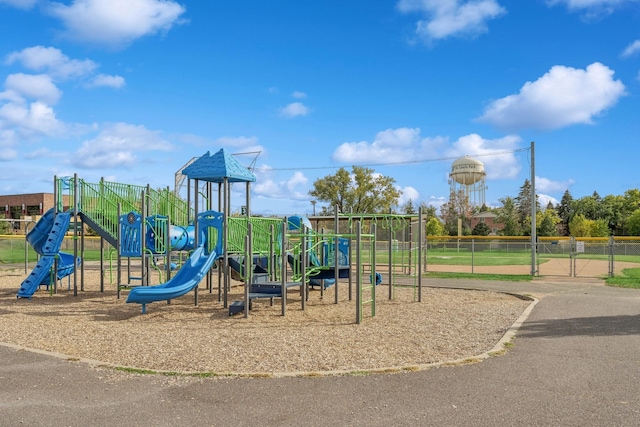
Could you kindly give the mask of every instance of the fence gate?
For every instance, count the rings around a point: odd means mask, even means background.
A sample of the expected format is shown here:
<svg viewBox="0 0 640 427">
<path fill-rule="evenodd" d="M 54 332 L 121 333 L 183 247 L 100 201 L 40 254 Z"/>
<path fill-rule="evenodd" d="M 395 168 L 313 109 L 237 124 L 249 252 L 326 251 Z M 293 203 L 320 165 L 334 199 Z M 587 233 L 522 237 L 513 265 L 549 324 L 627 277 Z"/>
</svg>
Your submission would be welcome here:
<svg viewBox="0 0 640 427">
<path fill-rule="evenodd" d="M 541 240 L 538 244 L 538 274 L 548 276 L 589 277 L 611 277 L 614 273 L 614 266 L 613 251 L 614 243 L 613 239 L 591 238 L 571 238 L 563 240 Z"/>
</svg>

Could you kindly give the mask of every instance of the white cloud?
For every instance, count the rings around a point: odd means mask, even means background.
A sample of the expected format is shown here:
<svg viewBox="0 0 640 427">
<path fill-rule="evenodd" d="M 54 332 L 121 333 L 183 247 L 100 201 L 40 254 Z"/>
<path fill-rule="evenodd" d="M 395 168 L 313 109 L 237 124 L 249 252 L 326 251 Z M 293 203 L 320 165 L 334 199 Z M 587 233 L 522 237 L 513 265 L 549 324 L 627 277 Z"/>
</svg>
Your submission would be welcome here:
<svg viewBox="0 0 640 427">
<path fill-rule="evenodd" d="M 587 66 L 585 70 L 562 66 L 555 66 L 547 73 L 534 82 L 527 82 L 517 94 L 498 99 L 487 106 L 484 113 L 477 121 L 491 124 L 500 129 L 510 130 L 521 129 L 540 129 L 547 130 L 556 129 L 575 124 L 591 124 L 596 116 L 615 105 L 619 98 L 625 95 L 625 87 L 621 81 L 612 79 L 614 72 L 606 66 L 597 62 Z"/>
<path fill-rule="evenodd" d="M 541 193 L 536 192 L 538 199 L 540 205 L 543 210 L 546 209 L 546 208 L 550 201 L 554 206 L 558 204 L 558 200 L 555 198 L 549 195 Z"/>
<path fill-rule="evenodd" d="M 521 138 L 515 135 L 511 135 L 497 139 L 485 139 L 476 134 L 471 134 L 459 138 L 446 153 L 448 157 L 462 157 L 468 155 L 475 158 L 483 163 L 487 180 L 516 178 L 521 168 L 515 155 L 514 151 L 518 148 Z"/>
<path fill-rule="evenodd" d="M 308 183 L 308 179 L 302 172 L 298 171 L 296 171 L 286 182 L 286 189 L 292 192 L 295 192 L 295 190 L 298 186 L 305 185 Z"/>
<path fill-rule="evenodd" d="M 28 105 L 12 103 L 7 103 L 0 106 L 0 130 L 7 130 L 14 131 L 15 141 L 19 138 L 30 138 L 43 135 L 50 136 L 54 136 L 62 134 L 65 130 L 64 124 L 57 120 L 51 107 L 41 102 L 37 101 Z"/>
<path fill-rule="evenodd" d="M 309 113 L 309 109 L 302 103 L 298 102 L 294 102 L 289 104 L 280 110 L 280 116 L 287 118 L 293 118 L 299 116 L 304 116 Z"/>
<path fill-rule="evenodd" d="M 21 9 L 29 9 L 33 7 L 36 3 L 39 0 L 0 0 L 0 5 L 4 4 L 10 6 L 15 7 Z"/>
<path fill-rule="evenodd" d="M 292 93 L 292 97 L 298 99 L 302 99 L 307 97 L 307 95 L 305 92 L 299 91 L 295 91 Z"/>
<path fill-rule="evenodd" d="M 569 11 L 580 13 L 582 17 L 588 20 L 596 20 L 607 16 L 627 6 L 632 6 L 638 2 L 638 0 L 547 0 L 548 6 L 565 5 Z"/>
<path fill-rule="evenodd" d="M 636 0 L 547 0 L 547 3 L 552 6 L 557 4 L 566 5 L 568 9 L 573 10 L 579 10 L 599 8 L 602 9 L 608 9 L 610 10 L 616 7 L 635 2 Z"/>
<path fill-rule="evenodd" d="M 88 79 L 98 66 L 91 60 L 71 60 L 58 49 L 36 46 L 14 52 L 7 56 L 5 63 L 10 65 L 17 63 L 32 71 L 44 71 L 42 74 L 13 73 L 7 76 L 4 82 L 4 91 L 0 92 L 0 136 L 3 146 L 12 147 L 40 138 L 44 136 L 62 138 L 85 133 L 91 130 L 92 125 L 65 123 L 57 119 L 53 106 L 57 104 L 63 93 L 54 82 L 56 78 L 61 79 L 79 78 Z M 86 85 L 106 85 L 117 88 L 125 83 L 123 78 L 116 76 L 98 75 Z"/>
<path fill-rule="evenodd" d="M 24 154 L 24 159 L 32 159 L 45 158 L 49 159 L 55 157 L 65 157 L 69 154 L 60 151 L 56 152 L 49 149 L 45 147 L 42 147 L 28 153 Z"/>
<path fill-rule="evenodd" d="M 186 10 L 183 6 L 171 0 L 74 0 L 70 5 L 54 2 L 50 4 L 49 12 L 54 16 L 62 20 L 66 28 L 64 35 L 69 38 L 82 42 L 114 46 L 120 46 L 125 45 L 141 37 L 169 31 L 175 24 L 181 24 L 180 17 Z"/>
<path fill-rule="evenodd" d="M 11 103 L 24 104 L 25 100 L 23 96 L 19 93 L 13 90 L 6 90 L 2 92 L 0 92 L 0 101 L 6 101 Z"/>
<path fill-rule="evenodd" d="M 633 42 L 628 46 L 627 46 L 621 55 L 624 58 L 629 57 L 640 52 L 640 40 L 636 40 Z"/>
<path fill-rule="evenodd" d="M 418 191 L 413 187 L 409 186 L 403 187 L 396 186 L 396 189 L 401 192 L 398 203 L 399 206 L 402 206 L 409 201 L 411 201 L 416 209 L 419 204 L 419 199 L 420 195 Z"/>
<path fill-rule="evenodd" d="M 235 150 L 240 150 L 244 152 L 266 152 L 265 148 L 258 143 L 258 138 L 255 136 L 248 137 L 244 136 L 232 137 L 228 136 L 224 136 L 216 139 L 213 144 L 217 146 L 227 147 L 231 148 Z"/>
<path fill-rule="evenodd" d="M 346 142 L 337 147 L 331 158 L 338 162 L 355 164 L 370 163 L 398 163 L 423 160 L 436 157 L 438 148 L 446 141 L 440 137 L 431 138 L 421 137 L 419 128 L 405 128 L 389 129 L 377 133 L 373 141 Z"/>
<path fill-rule="evenodd" d="M 110 87 L 118 89 L 125 85 L 125 80 L 122 76 L 114 75 L 99 74 L 90 80 L 89 87 Z"/>
<path fill-rule="evenodd" d="M 272 199 L 310 200 L 308 185 L 309 180 L 302 172 L 297 171 L 285 179 L 281 180 L 275 180 L 272 169 L 267 165 L 262 165 L 254 171 L 258 178 L 255 184 L 251 188 L 254 196 Z"/>
<path fill-rule="evenodd" d="M 547 178 L 540 177 L 536 176 L 536 182 L 535 180 L 536 187 L 536 191 L 539 191 L 547 193 L 562 193 L 570 188 L 569 187 L 575 183 L 574 179 L 570 179 L 566 181 L 554 181 Z"/>
<path fill-rule="evenodd" d="M 439 213 L 440 212 L 440 208 L 446 203 L 450 201 L 449 200 L 448 195 L 447 197 L 441 196 L 435 197 L 437 196 L 430 196 L 426 203 L 429 206 L 433 206 L 437 208 Z"/>
<path fill-rule="evenodd" d="M 13 160 L 17 158 L 17 151 L 14 149 L 0 146 L 0 161 L 9 161 Z"/>
<path fill-rule="evenodd" d="M 174 147 L 161 137 L 160 132 L 148 130 L 143 126 L 138 126 L 125 123 L 117 123 L 106 126 L 94 139 L 84 141 L 73 157 L 73 164 L 80 168 L 126 168 L 135 166 L 138 161 L 137 152 L 149 153 L 153 151 L 169 151 Z"/>
<path fill-rule="evenodd" d="M 0 129 L 0 161 L 9 161 L 15 159 L 17 156 L 17 151 L 11 147 L 15 144 L 16 138 L 15 131 L 11 129 L 9 130 L 4 130 Z M 2 123 L 0 118 L 0 127 Z"/>
<path fill-rule="evenodd" d="M 40 46 L 33 46 L 19 51 L 13 52 L 7 56 L 5 63 L 9 65 L 18 63 L 28 70 L 46 73 L 50 80 L 85 79 L 86 81 L 85 87 L 92 87 L 105 86 L 115 88 L 122 88 L 125 84 L 125 80 L 122 76 L 102 74 L 94 75 L 95 71 L 100 65 L 88 59 L 83 60 L 71 59 L 56 48 Z"/>
<path fill-rule="evenodd" d="M 18 52 L 13 52 L 7 56 L 6 64 L 12 64 L 16 62 L 21 63 L 24 67 L 30 70 L 39 72 L 44 71 L 56 78 L 66 79 L 71 78 L 75 78 L 91 74 L 99 66 L 91 60 L 73 60 L 63 54 L 58 48 L 39 46 L 33 46 Z"/>
<path fill-rule="evenodd" d="M 417 12 L 425 14 L 427 19 L 417 21 L 415 32 L 418 37 L 426 41 L 442 39 L 452 36 L 462 35 L 473 36 L 483 33 L 487 31 L 486 21 L 496 18 L 506 13 L 506 9 L 500 6 L 496 0 L 481 0 L 471 1 L 449 0 L 400 0 L 397 4 L 398 10 L 404 13 Z"/>
<path fill-rule="evenodd" d="M 44 74 L 36 75 L 18 73 L 7 76 L 5 83 L 5 87 L 10 93 L 14 93 L 26 98 L 34 99 L 52 105 L 56 104 L 62 94 L 53 82 L 50 76 Z"/>
</svg>

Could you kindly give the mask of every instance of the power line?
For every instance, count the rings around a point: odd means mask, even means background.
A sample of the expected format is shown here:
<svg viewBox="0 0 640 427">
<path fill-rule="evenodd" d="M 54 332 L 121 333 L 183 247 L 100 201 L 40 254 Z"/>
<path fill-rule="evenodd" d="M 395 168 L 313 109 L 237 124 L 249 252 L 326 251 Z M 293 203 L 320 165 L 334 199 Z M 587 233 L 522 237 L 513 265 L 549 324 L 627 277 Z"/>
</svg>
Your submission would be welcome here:
<svg viewBox="0 0 640 427">
<path fill-rule="evenodd" d="M 457 160 L 459 156 L 455 157 L 444 157 L 431 159 L 411 160 L 396 162 L 389 162 L 365 164 L 360 164 L 355 166 L 369 167 L 382 166 L 391 166 L 423 163 L 447 161 Z M 334 169 L 338 169 L 345 166 L 309 166 L 305 167 L 274 168 L 256 168 L 255 170 L 263 172 L 274 171 L 310 170 Z M 508 150 L 475 155 L 472 157 L 484 157 L 521 152 L 531 150 L 527 147 L 513 150 Z"/>
</svg>

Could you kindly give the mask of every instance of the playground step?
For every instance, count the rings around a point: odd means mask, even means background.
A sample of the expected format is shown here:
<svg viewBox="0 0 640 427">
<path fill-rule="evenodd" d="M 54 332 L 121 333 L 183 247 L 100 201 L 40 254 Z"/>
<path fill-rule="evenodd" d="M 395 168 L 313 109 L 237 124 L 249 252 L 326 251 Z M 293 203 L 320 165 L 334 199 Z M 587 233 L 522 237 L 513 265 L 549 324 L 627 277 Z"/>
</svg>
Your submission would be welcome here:
<svg viewBox="0 0 640 427">
<path fill-rule="evenodd" d="M 231 316 L 241 312 L 244 311 L 244 301 L 233 301 L 229 306 L 229 316 Z"/>
<path fill-rule="evenodd" d="M 257 293 L 276 294 L 281 295 L 282 285 L 280 282 L 265 282 L 255 283 L 254 281 L 250 288 L 251 293 Z M 290 282 L 286 284 L 286 288 L 301 286 L 299 282 Z"/>
<path fill-rule="evenodd" d="M 268 282 L 269 278 L 269 274 L 265 272 L 264 273 L 262 272 L 258 273 L 254 272 L 252 275 L 252 280 L 253 284 L 260 283 L 264 283 Z"/>
<path fill-rule="evenodd" d="M 316 274 L 315 272 L 309 277 L 315 279 L 335 279 L 335 267 L 322 267 Z M 345 267 L 339 266 L 338 269 L 338 278 L 345 279 L 350 277 L 350 267 L 346 266 Z"/>
<path fill-rule="evenodd" d="M 320 287 L 324 287 L 324 289 L 326 289 L 333 285 L 335 283 L 335 279 L 315 279 L 313 278 L 309 280 L 309 284 L 311 288 Z"/>
<path fill-rule="evenodd" d="M 250 292 L 249 295 L 249 310 L 253 309 L 252 308 L 252 301 L 255 299 L 271 299 L 271 305 L 273 305 L 273 299 L 281 297 L 281 293 L 257 292 Z M 229 316 L 239 313 L 244 311 L 245 306 L 245 302 L 241 300 L 233 301 L 229 306 Z"/>
</svg>

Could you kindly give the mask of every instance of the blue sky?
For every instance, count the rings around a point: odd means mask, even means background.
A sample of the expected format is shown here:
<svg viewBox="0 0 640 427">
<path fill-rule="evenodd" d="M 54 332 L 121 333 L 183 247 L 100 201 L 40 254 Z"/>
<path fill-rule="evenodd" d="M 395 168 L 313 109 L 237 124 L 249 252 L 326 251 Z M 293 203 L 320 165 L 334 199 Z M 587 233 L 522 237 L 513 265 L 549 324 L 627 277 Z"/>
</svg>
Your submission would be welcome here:
<svg viewBox="0 0 640 427">
<path fill-rule="evenodd" d="M 252 188 L 252 211 L 264 214 L 312 213 L 309 193 L 315 179 L 334 173 L 340 166 L 364 165 L 393 178 L 406 199 L 438 206 L 448 198 L 451 162 L 466 154 L 483 161 L 487 175 L 486 204 L 498 207 L 500 198 L 516 195 L 530 173 L 530 141 L 535 141 L 536 185 L 542 202 L 559 201 L 567 188 L 575 198 L 597 193 L 619 195 L 640 185 L 640 0 L 307 0 L 217 0 L 213 1 L 131 0 L 0 0 L 0 167 L 0 194 L 53 192 L 53 176 L 77 175 L 90 182 L 109 181 L 174 188 L 175 172 L 193 158 L 224 148 L 232 153 L 258 153 L 238 157 L 246 165 L 254 164 L 258 179 Z M 245 200 L 240 191 L 231 201 L 236 210 Z"/>
</svg>

